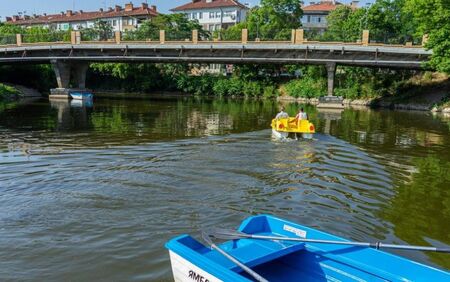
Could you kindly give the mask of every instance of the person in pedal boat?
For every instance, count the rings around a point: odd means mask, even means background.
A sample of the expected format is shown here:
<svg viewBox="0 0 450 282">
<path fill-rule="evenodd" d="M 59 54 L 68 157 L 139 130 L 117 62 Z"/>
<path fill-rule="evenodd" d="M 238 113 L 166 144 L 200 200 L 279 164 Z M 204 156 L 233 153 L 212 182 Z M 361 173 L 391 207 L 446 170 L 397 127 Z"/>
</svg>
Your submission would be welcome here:
<svg viewBox="0 0 450 282">
<path fill-rule="evenodd" d="M 296 116 L 296 119 L 299 120 L 307 120 L 308 118 L 308 117 L 306 113 L 303 108 L 301 108 Z"/>
<path fill-rule="evenodd" d="M 282 106 L 279 113 L 276 115 L 275 119 L 276 119 L 289 118 L 289 115 L 285 112 L 285 108 Z"/>
</svg>

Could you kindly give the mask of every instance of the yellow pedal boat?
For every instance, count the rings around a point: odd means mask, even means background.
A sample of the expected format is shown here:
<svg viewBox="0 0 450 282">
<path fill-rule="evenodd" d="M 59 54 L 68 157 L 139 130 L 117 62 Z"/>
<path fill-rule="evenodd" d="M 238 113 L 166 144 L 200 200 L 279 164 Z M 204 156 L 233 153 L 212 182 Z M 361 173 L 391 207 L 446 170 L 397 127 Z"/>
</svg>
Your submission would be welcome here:
<svg viewBox="0 0 450 282">
<path fill-rule="evenodd" d="M 273 119 L 271 124 L 272 132 L 275 137 L 282 138 L 287 138 L 290 133 L 297 133 L 302 134 L 303 138 L 312 138 L 312 136 L 315 132 L 315 125 L 307 120 L 298 120 L 293 117 L 286 118 Z"/>
</svg>

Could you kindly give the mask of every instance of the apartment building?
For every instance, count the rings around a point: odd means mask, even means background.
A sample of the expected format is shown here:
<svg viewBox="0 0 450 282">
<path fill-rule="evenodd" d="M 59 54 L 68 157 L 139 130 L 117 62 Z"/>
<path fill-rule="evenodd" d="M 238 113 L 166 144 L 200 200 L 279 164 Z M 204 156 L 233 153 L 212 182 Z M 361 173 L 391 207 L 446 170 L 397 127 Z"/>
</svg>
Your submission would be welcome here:
<svg viewBox="0 0 450 282">
<path fill-rule="evenodd" d="M 184 13 L 188 19 L 197 20 L 202 25 L 205 30 L 213 31 L 227 28 L 245 20 L 249 8 L 236 0 L 192 0 L 192 1 L 178 7 L 171 9 L 172 12 L 179 13 Z"/>
<path fill-rule="evenodd" d="M 303 12 L 303 16 L 301 20 L 302 21 L 302 25 L 305 30 L 316 31 L 320 33 L 325 31 L 328 27 L 327 20 L 327 16 L 338 7 L 342 5 L 347 5 L 340 2 L 333 0 L 321 0 L 323 1 L 314 2 L 312 1 L 307 5 L 302 6 Z M 349 6 L 356 9 L 359 1 L 352 1 Z"/>
<path fill-rule="evenodd" d="M 18 16 L 7 17 L 5 22 L 27 27 L 36 26 L 40 26 L 55 30 L 78 30 L 93 27 L 96 21 L 100 20 L 108 23 L 112 26 L 114 31 L 127 31 L 136 29 L 143 21 L 148 20 L 158 15 L 156 6 L 148 6 L 148 4 L 144 3 L 136 7 L 132 3 L 128 3 L 123 9 L 120 5 L 105 10 L 101 8 L 97 11 L 90 11 L 86 12 L 81 10 L 77 11 L 68 10 L 59 14 L 48 15 Z"/>
</svg>

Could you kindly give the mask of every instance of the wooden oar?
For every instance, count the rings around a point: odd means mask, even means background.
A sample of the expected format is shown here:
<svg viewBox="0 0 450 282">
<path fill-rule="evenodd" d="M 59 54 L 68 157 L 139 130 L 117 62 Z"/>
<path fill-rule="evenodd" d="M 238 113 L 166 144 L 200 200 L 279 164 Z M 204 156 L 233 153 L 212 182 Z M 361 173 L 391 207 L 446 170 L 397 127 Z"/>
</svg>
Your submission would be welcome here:
<svg viewBox="0 0 450 282">
<path fill-rule="evenodd" d="M 221 229 L 215 229 L 208 233 L 210 237 L 219 239 L 230 240 L 234 240 L 243 238 L 247 238 L 265 240 L 293 241 L 309 243 L 333 244 L 338 245 L 347 245 L 363 247 L 367 247 L 377 249 L 383 248 L 388 249 L 396 249 L 407 250 L 424 251 L 450 253 L 450 249 L 446 248 L 440 248 L 423 246 L 401 245 L 387 244 L 380 242 L 371 243 L 365 242 L 336 241 L 330 240 L 309 239 L 303 238 L 298 238 L 275 236 L 268 236 L 249 234 L 233 230 Z"/>
<path fill-rule="evenodd" d="M 262 277 L 251 269 L 226 252 L 213 243 L 211 239 L 211 234 L 204 232 L 202 232 L 202 236 L 204 240 L 211 248 L 216 250 L 217 251 L 225 257 L 237 265 L 254 278 L 256 281 L 261 282 L 269 282 L 269 281 Z"/>
</svg>

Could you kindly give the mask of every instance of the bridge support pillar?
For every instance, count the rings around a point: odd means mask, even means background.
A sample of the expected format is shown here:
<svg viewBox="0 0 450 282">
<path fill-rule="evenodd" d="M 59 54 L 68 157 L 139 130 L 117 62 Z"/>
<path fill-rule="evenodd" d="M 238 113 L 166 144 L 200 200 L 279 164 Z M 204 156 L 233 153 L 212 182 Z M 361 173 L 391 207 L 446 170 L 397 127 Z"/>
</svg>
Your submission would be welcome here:
<svg viewBox="0 0 450 282">
<path fill-rule="evenodd" d="M 328 92 L 327 93 L 328 96 L 333 96 L 334 92 L 334 85 L 336 69 L 336 63 L 328 63 L 326 64 L 327 72 Z"/>
<path fill-rule="evenodd" d="M 86 87 L 86 77 L 87 71 L 89 67 L 89 63 L 85 62 L 80 62 L 72 65 L 72 69 L 75 85 L 80 89 L 85 89 Z"/>
<path fill-rule="evenodd" d="M 56 77 L 58 88 L 54 89 L 51 89 L 51 93 L 50 98 L 55 99 L 53 98 L 70 99 L 70 93 L 75 89 L 70 89 L 70 83 L 72 78 L 76 88 L 77 92 L 88 92 L 86 89 L 86 74 L 89 66 L 88 62 L 79 62 L 73 63 L 65 61 L 59 60 L 52 60 L 51 63 Z"/>
<path fill-rule="evenodd" d="M 52 60 L 51 63 L 56 77 L 58 88 L 68 88 L 70 83 L 71 69 L 71 67 L 69 63 L 58 60 Z"/>
</svg>

